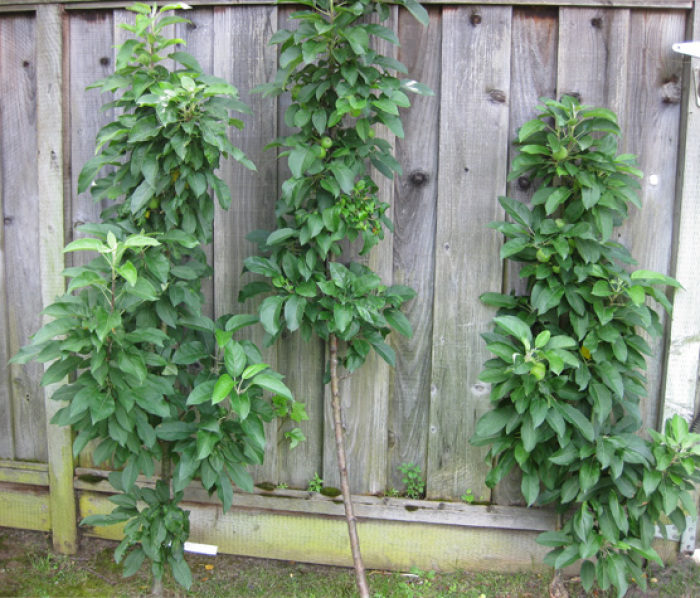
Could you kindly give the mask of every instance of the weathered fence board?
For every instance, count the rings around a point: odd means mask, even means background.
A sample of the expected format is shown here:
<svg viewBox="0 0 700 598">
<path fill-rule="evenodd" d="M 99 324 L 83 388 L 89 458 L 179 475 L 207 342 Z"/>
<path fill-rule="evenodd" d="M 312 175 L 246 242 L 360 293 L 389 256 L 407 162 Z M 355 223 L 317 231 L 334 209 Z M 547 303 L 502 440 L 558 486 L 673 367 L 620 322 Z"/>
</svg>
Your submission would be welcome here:
<svg viewBox="0 0 700 598">
<path fill-rule="evenodd" d="M 2 19 L 0 37 L 2 64 L 0 71 L 2 94 L 2 154 L 5 268 L 5 292 L 8 320 L 8 336 L 5 340 L 11 355 L 18 351 L 40 325 L 42 304 L 39 258 L 38 198 L 36 160 L 36 94 L 35 19 L 27 14 Z M 25 460 L 47 460 L 43 395 L 39 382 L 44 368 L 38 363 L 23 367 L 15 365 L 9 366 L 14 430 L 14 458 Z"/>
<path fill-rule="evenodd" d="M 270 80 L 276 70 L 276 50 L 266 43 L 277 27 L 277 13 L 272 6 L 215 8 L 214 39 L 231 39 L 231 44 L 214 44 L 214 74 L 234 84 L 240 91 L 241 99 L 251 106 L 253 115 L 242 117 L 246 128 L 232 133 L 232 142 L 243 150 L 257 166 L 259 172 L 251 172 L 239 164 L 230 160 L 222 167 L 222 176 L 231 189 L 232 207 L 228 212 L 217 207 L 215 214 L 214 267 L 214 308 L 216 317 L 229 313 L 254 312 L 257 302 L 251 301 L 239 305 L 237 298 L 243 283 L 253 279 L 249 276 L 242 282 L 243 260 L 258 249 L 245 238 L 249 232 L 258 229 L 271 229 L 274 224 L 274 202 L 277 190 L 276 164 L 274 152 L 263 152 L 263 147 L 277 136 L 276 105 L 274 98 L 264 98 L 259 94 L 251 95 L 250 90 L 260 83 Z M 277 430 L 274 422 L 266 427 L 270 458 L 257 471 L 258 479 L 275 481 L 276 471 Z M 245 333 L 261 347 L 263 336 L 260 328 Z M 264 354 L 267 363 L 275 367 L 274 348 Z"/>
<path fill-rule="evenodd" d="M 394 334 L 393 345 L 397 354 L 396 376 L 389 407 L 388 458 L 388 486 L 398 489 L 402 487 L 398 466 L 404 463 L 415 463 L 425 473 L 427 464 L 428 423 L 430 404 L 431 345 L 433 320 L 436 212 L 438 197 L 438 154 L 434 148 L 438 146 L 440 107 L 441 10 L 432 7 L 429 11 L 430 21 L 428 27 L 422 27 L 409 14 L 401 13 L 399 20 L 399 39 L 412 41 L 401 46 L 398 58 L 407 66 L 411 77 L 429 86 L 436 96 L 412 98 L 412 107 L 405 113 L 404 128 L 407 136 L 396 144 L 397 159 L 402 164 L 403 175 L 398 178 L 394 214 L 396 232 L 393 240 L 394 252 L 393 277 L 395 284 L 404 284 L 416 289 L 417 297 L 407 305 L 406 313 L 413 325 L 413 337 L 409 339 Z"/>
<path fill-rule="evenodd" d="M 416 97 L 405 115 L 406 138 L 395 142 L 404 173 L 394 181 L 382 181 L 382 196 L 390 201 L 397 232 L 367 258 L 388 283 L 412 285 L 419 293 L 406 310 L 415 330 L 414 338 L 389 337 L 398 357 L 395 371 L 375 359 L 343 383 L 352 491 L 358 495 L 402 488 L 399 465 L 417 463 L 426 477 L 428 497 L 456 499 L 467 490 L 486 499 L 484 451 L 468 445 L 476 420 L 488 407 L 488 387 L 476 379 L 488 354 L 480 337 L 494 313 L 477 300 L 484 291 L 523 289 L 514 266 L 504 271 L 498 255 L 502 239 L 486 224 L 504 218 L 496 197 L 505 193 L 526 202 L 533 191 L 526 179 L 505 184 L 507 167 L 518 152 L 511 143 L 519 126 L 533 116 L 538 97 L 576 92 L 584 103 L 602 105 L 618 111 L 625 136 L 621 149 L 640 155 L 643 210 L 631 209 L 631 220 L 618 235 L 645 269 L 677 273 L 687 290 L 679 301 L 679 322 L 670 329 L 670 366 L 664 365 L 664 339 L 654 342 L 655 356 L 649 359 L 649 398 L 642 407 L 646 424 L 658 425 L 665 377 L 668 405 L 692 406 L 697 388 L 697 332 L 692 324 L 700 299 L 695 281 L 692 208 L 697 186 L 697 106 L 693 97 L 681 104 L 680 88 L 695 85 L 670 45 L 685 38 L 692 2 L 538 2 L 536 7 L 517 1 L 500 3 L 433 3 L 428 29 L 417 25 L 408 14 L 395 8 L 390 25 L 398 31 L 403 46 L 395 50 L 412 77 L 434 88 L 435 97 Z M 186 14 L 194 23 L 172 28 L 206 70 L 235 84 L 254 111 L 243 131 L 232 131 L 231 138 L 258 166 L 257 174 L 229 161 L 220 170 L 233 191 L 230 211 L 215 210 L 214 241 L 207 249 L 215 274 L 204 286 L 207 309 L 213 315 L 256 311 L 256 300 L 238 304 L 238 291 L 253 276 L 240 277 L 244 259 L 257 250 L 245 235 L 274 224 L 273 206 L 287 172 L 286 162 L 262 147 L 287 131 L 282 120 L 289 99 L 250 94 L 254 86 L 272 79 L 277 67 L 277 49 L 266 43 L 278 26 L 295 27 L 290 8 L 264 3 L 211 2 Z M 49 299 L 40 274 L 52 268 L 40 255 L 38 150 L 37 95 L 42 93 L 35 71 L 39 34 L 33 7 L 18 1 L 25 14 L 0 14 L 0 166 L 0 201 L 4 219 L 0 235 L 0 362 L 5 362 L 39 326 L 41 302 Z M 46 78 L 63 62 L 66 115 L 61 124 L 65 151 L 64 242 L 74 238 L 76 224 L 97 220 L 102 207 L 76 191 L 78 172 L 94 150 L 95 133 L 115 115 L 98 111 L 107 98 L 85 86 L 113 72 L 116 45 L 129 35 L 117 26 L 134 18 L 127 10 L 67 2 L 62 57 L 43 71 Z M 330 485 L 337 485 L 334 443 L 322 380 L 326 358 L 323 342 L 305 342 L 295 333 L 264 353 L 265 361 L 280 370 L 297 397 L 307 404 L 310 420 L 301 424 L 308 441 L 289 451 L 283 435 L 294 423 L 267 426 L 269 448 L 265 465 L 255 469 L 256 480 L 304 488 L 316 472 Z M 0 370 L 0 459 L 47 461 L 43 394 L 38 384 L 42 368 L 36 365 Z M 503 481 L 490 498 L 501 505 L 520 502 L 518 476 Z M 261 345 L 264 336 L 258 327 L 245 332 Z M 91 465 L 89 450 L 81 458 L 81 465 Z M 89 255 L 66 258 L 81 264 Z"/>
<path fill-rule="evenodd" d="M 682 58 L 670 50 L 672 43 L 684 38 L 685 22 L 683 13 L 671 12 L 662 15 L 649 11 L 635 11 L 631 17 L 631 28 L 629 62 L 630 98 L 634 98 L 635 109 L 628 109 L 626 127 L 629 150 L 638 155 L 640 166 L 645 175 L 641 190 L 642 210 L 633 209 L 628 224 L 623 228 L 621 240 L 643 268 L 670 274 L 675 206 L 676 156 L 679 144 L 680 98 L 679 84 L 682 73 Z M 652 345 L 654 357 L 647 360 L 648 397 L 643 406 L 643 416 L 648 427 L 658 426 L 659 411 L 664 362 L 664 339 L 655 339 Z"/>
</svg>

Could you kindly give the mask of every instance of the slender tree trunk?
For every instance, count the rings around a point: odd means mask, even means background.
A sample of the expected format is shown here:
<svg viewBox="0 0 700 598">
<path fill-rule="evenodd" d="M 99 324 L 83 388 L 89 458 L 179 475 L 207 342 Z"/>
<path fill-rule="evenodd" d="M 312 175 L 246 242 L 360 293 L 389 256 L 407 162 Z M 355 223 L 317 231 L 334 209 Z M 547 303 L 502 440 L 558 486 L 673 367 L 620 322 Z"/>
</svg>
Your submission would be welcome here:
<svg viewBox="0 0 700 598">
<path fill-rule="evenodd" d="M 162 456 L 161 461 L 161 480 L 166 483 L 170 492 L 172 472 L 172 463 L 170 449 L 172 443 L 165 441 L 161 441 L 160 445 L 161 445 Z M 162 576 L 157 578 L 154 575 L 152 582 L 151 595 L 155 598 L 163 598 L 164 592 L 163 580 Z"/>
<path fill-rule="evenodd" d="M 342 410 L 339 391 L 338 364 L 338 354 L 337 337 L 331 333 L 329 341 L 331 385 L 331 396 L 333 415 L 338 467 L 340 476 L 340 484 L 342 493 L 355 572 L 356 582 L 361 598 L 369 598 L 369 591 L 364 566 L 361 555 L 356 526 L 356 520 L 351 500 L 348 476 L 344 432 L 342 424 Z"/>
</svg>

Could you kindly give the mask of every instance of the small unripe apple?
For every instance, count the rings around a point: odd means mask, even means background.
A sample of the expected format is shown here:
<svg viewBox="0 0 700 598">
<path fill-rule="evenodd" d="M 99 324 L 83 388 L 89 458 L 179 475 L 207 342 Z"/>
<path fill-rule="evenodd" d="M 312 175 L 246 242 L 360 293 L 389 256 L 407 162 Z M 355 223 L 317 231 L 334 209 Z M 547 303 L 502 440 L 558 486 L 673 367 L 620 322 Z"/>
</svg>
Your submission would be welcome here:
<svg viewBox="0 0 700 598">
<path fill-rule="evenodd" d="M 563 160 L 568 156 L 568 152 L 566 148 L 565 147 L 561 147 L 557 150 L 552 152 L 552 158 L 557 161 L 559 161 Z"/>
<path fill-rule="evenodd" d="M 333 144 L 333 140 L 328 136 L 324 136 L 321 140 L 321 146 L 326 149 L 327 149 L 331 148 Z"/>
</svg>

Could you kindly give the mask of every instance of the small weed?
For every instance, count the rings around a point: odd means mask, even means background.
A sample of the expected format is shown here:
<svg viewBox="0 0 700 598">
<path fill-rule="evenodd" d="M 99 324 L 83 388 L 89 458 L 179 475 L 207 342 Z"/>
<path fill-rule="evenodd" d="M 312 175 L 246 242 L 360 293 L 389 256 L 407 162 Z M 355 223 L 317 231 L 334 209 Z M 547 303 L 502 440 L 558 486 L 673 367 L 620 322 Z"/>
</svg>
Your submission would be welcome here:
<svg viewBox="0 0 700 598">
<path fill-rule="evenodd" d="M 317 472 L 316 472 L 311 480 L 309 481 L 307 489 L 311 492 L 320 492 L 323 487 L 323 479 L 321 479 Z"/>
<path fill-rule="evenodd" d="M 464 502 L 471 504 L 477 499 L 474 496 L 471 489 L 467 489 L 466 492 L 459 498 Z"/>
<path fill-rule="evenodd" d="M 386 491 L 385 496 L 395 498 L 400 496 L 400 491 L 395 488 L 391 487 L 393 488 L 390 488 Z"/>
<path fill-rule="evenodd" d="M 281 482 L 277 484 L 276 489 L 279 490 L 284 490 L 289 488 L 288 484 L 283 482 Z"/>
<path fill-rule="evenodd" d="M 405 494 L 408 498 L 415 499 L 423 498 L 425 486 L 422 476 L 422 471 L 420 466 L 410 463 L 404 463 L 398 467 L 398 471 L 403 474 L 402 481 L 405 487 Z"/>
</svg>

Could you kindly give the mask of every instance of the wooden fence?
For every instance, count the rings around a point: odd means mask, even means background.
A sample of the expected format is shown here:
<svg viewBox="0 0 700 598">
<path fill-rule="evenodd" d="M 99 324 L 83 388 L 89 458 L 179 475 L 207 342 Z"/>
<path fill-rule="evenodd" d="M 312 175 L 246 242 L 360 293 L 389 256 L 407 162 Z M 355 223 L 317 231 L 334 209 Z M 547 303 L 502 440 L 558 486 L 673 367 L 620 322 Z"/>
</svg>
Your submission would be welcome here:
<svg viewBox="0 0 700 598">
<path fill-rule="evenodd" d="M 533 532 L 551 526 L 551 515 L 518 508 L 518 486 L 507 481 L 492 493 L 485 485 L 484 449 L 468 445 L 477 418 L 489 408 L 488 387 L 477 379 L 487 353 L 480 338 L 494 313 L 479 303 L 479 294 L 515 286 L 518 277 L 499 262 L 500 236 L 485 225 L 504 216 L 496 199 L 504 193 L 525 201 L 530 193 L 526 179 L 505 184 L 516 128 L 533 116 L 538 97 L 568 93 L 617 111 L 625 135 L 621 149 L 637 154 L 643 171 L 641 212 L 636 210 L 618 235 L 643 267 L 676 275 L 686 289 L 675 297 L 676 315 L 648 362 L 649 396 L 642 408 L 647 426 L 659 426 L 664 414 L 678 411 L 690 419 L 695 409 L 700 343 L 700 278 L 695 236 L 700 228 L 700 59 L 685 59 L 671 50 L 672 43 L 700 37 L 698 2 L 691 0 L 549 0 L 545 1 L 447 2 L 429 4 L 430 24 L 426 29 L 395 8 L 390 19 L 403 44 L 395 52 L 413 77 L 435 89 L 435 97 L 417 98 L 404 117 L 406 139 L 394 140 L 404 175 L 382 185 L 397 230 L 368 259 L 385 280 L 413 286 L 419 294 L 406 310 L 416 332 L 412 339 L 391 338 L 398 357 L 395 371 L 375 359 L 343 384 L 352 490 L 356 495 L 378 495 L 401 486 L 399 464 L 419 464 L 426 480 L 427 497 L 436 501 L 457 500 L 468 489 L 479 500 L 502 506 L 473 506 L 438 502 L 419 503 L 419 512 L 406 511 L 403 501 L 361 497 L 362 533 L 377 546 L 374 566 L 425 565 L 415 546 L 399 549 L 404 537 L 422 531 L 429 566 L 443 567 L 475 563 L 526 564 L 543 553 L 532 542 Z M 46 425 L 55 408 L 39 385 L 42 366 L 3 366 L 41 324 L 40 308 L 62 291 L 63 244 L 73 239 L 78 225 L 99 219 L 100 206 L 75 191 L 81 165 L 93 154 L 96 131 L 113 116 L 98 109 L 107 100 L 85 86 L 110 73 L 130 14 L 112 2 L 1 2 L 0 7 L 0 200 L 3 218 L 0 239 L 0 525 L 53 530 L 56 546 L 69 551 L 75 544 L 75 496 L 80 516 L 106 508 L 88 451 L 73 464 L 68 432 Z M 265 144 L 284 132 L 283 101 L 249 93 L 254 86 L 271 79 L 277 67 L 277 50 L 266 43 L 274 31 L 289 24 L 291 9 L 266 2 L 208 1 L 186 14 L 191 22 L 174 30 L 206 70 L 235 84 L 254 111 L 234 140 L 258 166 L 258 174 L 227 163 L 222 171 L 232 190 L 233 206 L 229 212 L 216 211 L 214 244 L 208 249 L 215 273 L 204 289 L 212 315 L 254 308 L 236 303 L 243 259 L 255 249 L 244 237 L 252 229 L 271 227 L 277 189 L 287 174 Z M 306 442 L 290 452 L 283 442 L 285 427 L 272 424 L 267 431 L 270 449 L 255 479 L 293 490 L 238 496 L 232 514 L 222 518 L 212 505 L 198 510 L 193 528 L 203 539 L 246 554 L 345 563 L 339 505 L 301 492 L 316 472 L 330 485 L 336 485 L 332 429 L 322 378 L 325 347 L 290 336 L 265 355 L 307 407 Z M 257 544 L 243 541 L 223 525 L 250 526 L 255 517 Z M 286 552 L 273 543 L 282 528 L 298 538 Z M 486 530 L 489 541 L 475 552 L 473 529 Z M 314 537 L 332 534 L 339 556 Z M 440 524 L 432 546 L 423 526 Z M 521 556 L 503 547 L 509 542 L 524 543 Z M 387 537 L 398 556 L 386 563 Z M 454 560 L 459 550 L 473 560 Z"/>
</svg>

